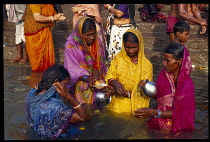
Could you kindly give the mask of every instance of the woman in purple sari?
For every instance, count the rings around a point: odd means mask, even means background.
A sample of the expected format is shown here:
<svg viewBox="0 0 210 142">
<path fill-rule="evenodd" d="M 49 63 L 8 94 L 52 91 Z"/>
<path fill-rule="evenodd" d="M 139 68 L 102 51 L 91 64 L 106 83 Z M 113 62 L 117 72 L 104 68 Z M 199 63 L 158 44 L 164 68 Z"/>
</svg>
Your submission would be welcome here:
<svg viewBox="0 0 210 142">
<path fill-rule="evenodd" d="M 194 130 L 195 99 L 194 90 L 194 84 L 190 76 L 192 66 L 189 54 L 186 47 L 179 43 L 172 42 L 164 49 L 163 60 L 162 64 L 164 68 L 160 73 L 156 82 L 157 88 L 157 93 L 155 97 L 158 104 L 155 109 L 149 108 L 143 108 L 137 109 L 135 116 L 137 116 L 140 120 L 151 116 L 148 122 L 149 126 L 163 133 L 175 134 L 181 130 L 191 131 Z"/>
<path fill-rule="evenodd" d="M 81 103 L 93 104 L 95 101 L 95 95 L 97 90 L 96 90 L 93 86 L 96 80 L 104 80 L 105 75 L 107 70 L 107 68 L 105 64 L 105 49 L 97 33 L 95 23 L 93 19 L 89 17 L 83 17 L 78 20 L 78 21 L 69 37 L 68 37 L 67 41 L 65 45 L 64 66 L 68 71 L 71 77 L 72 83 L 70 87 L 74 89 L 77 100 Z"/>
</svg>

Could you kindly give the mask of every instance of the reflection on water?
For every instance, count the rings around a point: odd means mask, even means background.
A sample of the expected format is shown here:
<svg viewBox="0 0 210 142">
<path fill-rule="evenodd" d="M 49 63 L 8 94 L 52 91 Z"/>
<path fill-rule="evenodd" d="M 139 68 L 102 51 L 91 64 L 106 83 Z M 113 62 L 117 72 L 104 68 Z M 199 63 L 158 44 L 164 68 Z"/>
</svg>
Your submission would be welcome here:
<svg viewBox="0 0 210 142">
<path fill-rule="evenodd" d="M 95 110 L 91 113 L 92 117 L 91 121 L 87 122 L 83 122 L 78 125 L 85 128 L 83 131 L 85 134 L 72 136 L 64 139 L 73 140 L 97 139 L 101 140 L 110 139 L 164 139 L 168 138 L 175 139 L 209 139 L 208 120 L 208 74 L 207 70 L 203 70 L 193 69 L 191 76 L 192 76 L 195 86 L 196 102 L 195 125 L 195 131 L 190 133 L 183 133 L 172 137 L 159 134 L 159 133 L 153 130 L 148 130 L 146 126 L 146 120 L 140 120 L 130 115 L 124 114 L 119 114 L 107 112 L 105 108 L 99 111 Z M 29 126 L 26 119 L 25 114 L 25 102 L 26 96 L 31 87 L 34 87 L 35 83 L 40 81 L 43 73 L 36 73 L 31 71 L 30 65 L 20 65 L 17 63 L 11 64 L 7 59 L 4 62 L 4 132 L 5 140 L 38 140 L 40 139 L 35 133 Z M 156 104 L 155 100 L 151 100 L 150 106 L 153 108 Z M 157 76 L 157 73 L 154 73 L 154 80 Z"/>
<path fill-rule="evenodd" d="M 36 83 L 41 81 L 41 78 L 43 74 L 43 72 L 39 73 L 40 72 L 32 72 L 30 76 L 28 78 L 28 82 L 30 86 L 30 87 L 34 88 L 34 86 Z"/>
</svg>

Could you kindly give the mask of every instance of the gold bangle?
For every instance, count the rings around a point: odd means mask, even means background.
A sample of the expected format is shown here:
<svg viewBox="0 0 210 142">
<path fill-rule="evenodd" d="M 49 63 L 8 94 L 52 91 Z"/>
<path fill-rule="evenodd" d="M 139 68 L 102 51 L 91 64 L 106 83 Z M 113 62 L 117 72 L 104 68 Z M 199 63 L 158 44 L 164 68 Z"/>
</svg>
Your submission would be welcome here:
<svg viewBox="0 0 210 142">
<path fill-rule="evenodd" d="M 80 104 L 72 108 L 76 109 L 80 107 L 81 106 L 81 102 Z"/>
</svg>

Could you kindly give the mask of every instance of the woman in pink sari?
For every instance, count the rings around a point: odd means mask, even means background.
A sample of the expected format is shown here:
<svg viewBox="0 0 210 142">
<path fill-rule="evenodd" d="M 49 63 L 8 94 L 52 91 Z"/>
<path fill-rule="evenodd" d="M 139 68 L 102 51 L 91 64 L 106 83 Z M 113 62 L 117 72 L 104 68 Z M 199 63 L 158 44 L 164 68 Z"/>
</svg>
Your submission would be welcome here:
<svg viewBox="0 0 210 142">
<path fill-rule="evenodd" d="M 189 54 L 186 47 L 181 44 L 172 42 L 164 49 L 163 60 L 162 65 L 163 63 L 164 69 L 160 73 L 156 82 L 157 88 L 157 93 L 155 97 L 158 104 L 155 109 L 149 108 L 140 108 L 135 111 L 136 115 L 139 119 L 143 119 L 152 116 L 148 122 L 150 127 L 160 131 L 162 133 L 168 133 L 174 134 L 183 130 L 191 131 L 194 130 L 195 99 L 194 90 L 194 84 L 190 76 L 190 72 L 192 66 Z"/>
</svg>

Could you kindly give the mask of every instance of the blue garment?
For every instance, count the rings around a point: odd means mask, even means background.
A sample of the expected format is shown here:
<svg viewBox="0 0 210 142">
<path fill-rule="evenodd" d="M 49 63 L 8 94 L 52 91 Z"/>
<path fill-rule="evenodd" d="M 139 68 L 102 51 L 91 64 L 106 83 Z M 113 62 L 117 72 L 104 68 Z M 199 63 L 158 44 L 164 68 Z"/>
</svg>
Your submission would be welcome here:
<svg viewBox="0 0 210 142">
<path fill-rule="evenodd" d="M 31 127 L 35 130 L 37 134 L 45 138 L 51 138 L 53 139 L 58 137 L 71 123 L 72 116 L 75 111 L 73 108 L 71 108 L 65 104 L 64 103 L 61 99 L 59 99 L 60 94 L 59 96 L 53 85 L 53 87 L 52 87 L 42 94 L 36 96 L 36 89 L 32 88 L 29 92 L 26 99 L 26 115 L 29 123 Z"/>
</svg>

